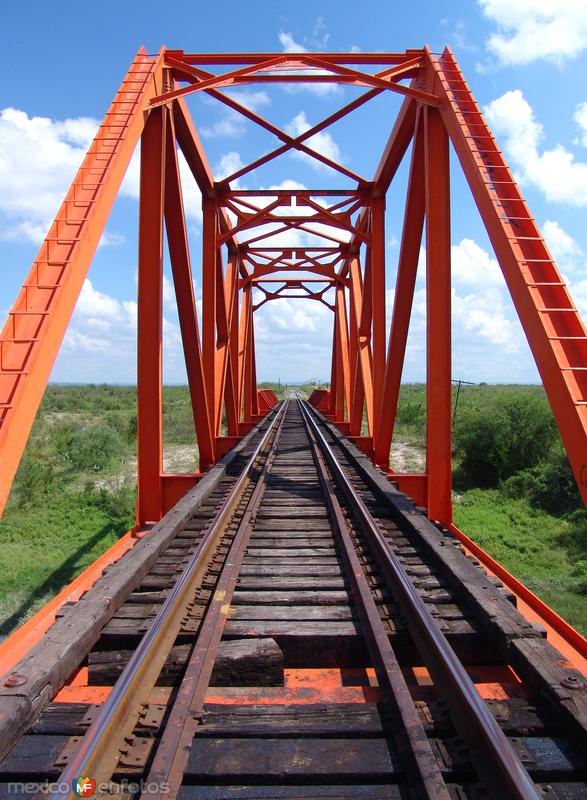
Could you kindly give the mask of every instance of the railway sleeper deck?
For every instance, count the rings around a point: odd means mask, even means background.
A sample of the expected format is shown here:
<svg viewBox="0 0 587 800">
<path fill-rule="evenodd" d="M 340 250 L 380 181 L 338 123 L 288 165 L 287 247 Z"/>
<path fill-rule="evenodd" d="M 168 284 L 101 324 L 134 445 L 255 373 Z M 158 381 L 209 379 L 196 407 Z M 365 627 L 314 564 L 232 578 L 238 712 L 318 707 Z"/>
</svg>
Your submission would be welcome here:
<svg viewBox="0 0 587 800">
<path fill-rule="evenodd" d="M 248 532 L 220 631 L 214 662 L 183 764 L 183 777 L 171 794 L 184 800 L 281 797 L 392 798 L 418 797 L 401 730 L 380 667 L 374 662 L 371 623 L 367 627 L 320 474 L 300 405 L 289 400 L 275 438 L 260 503 L 250 515 Z M 587 706 L 583 679 L 564 663 L 542 634 L 518 613 L 510 595 L 465 554 L 452 535 L 434 525 L 319 414 L 312 412 L 325 438 L 408 577 L 483 698 L 540 796 L 573 800 L 587 792 Z M 49 634 L 16 668 L 28 681 L 17 691 L 3 687 L 0 693 L 0 726 L 5 756 L 0 763 L 0 798 L 19 796 L 9 789 L 16 781 L 56 781 L 70 762 L 144 636 L 148 634 L 258 442 L 275 417 L 270 415 L 78 602 L 64 607 Z M 339 485 L 332 490 L 339 503 L 377 618 L 370 618 L 391 645 L 398 669 L 446 791 L 451 798 L 504 796 L 487 779 L 463 721 L 454 717 L 449 689 L 429 671 L 425 655 L 412 634 L 412 621 L 382 562 Z M 252 479 L 219 541 L 184 612 L 160 673 L 145 696 L 131 734 L 119 751 L 111 780 L 118 783 L 149 779 L 160 748 L 167 747 L 167 721 L 181 711 L 183 685 L 211 615 L 232 547 L 254 493 Z"/>
</svg>

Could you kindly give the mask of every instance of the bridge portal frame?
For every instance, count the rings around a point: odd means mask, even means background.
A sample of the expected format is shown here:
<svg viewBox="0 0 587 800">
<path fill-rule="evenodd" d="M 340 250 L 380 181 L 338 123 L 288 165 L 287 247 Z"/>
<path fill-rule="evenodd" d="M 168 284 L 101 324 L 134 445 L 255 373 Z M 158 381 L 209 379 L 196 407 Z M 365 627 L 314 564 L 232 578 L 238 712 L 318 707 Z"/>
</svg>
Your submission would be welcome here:
<svg viewBox="0 0 587 800">
<path fill-rule="evenodd" d="M 427 509 L 429 518 L 451 524 L 451 344 L 449 143 L 454 147 L 491 241 L 534 356 L 583 497 L 587 502 L 587 331 L 509 169 L 450 50 L 435 55 L 427 48 L 387 54 L 192 54 L 164 48 L 152 57 L 141 47 L 97 133 L 31 269 L 0 336 L 0 511 L 4 505 L 65 331 L 133 151 L 141 139 L 138 306 L 138 526 L 157 521 L 274 403 L 275 395 L 257 389 L 253 314 L 268 301 L 299 296 L 323 303 L 333 312 L 331 385 L 311 399 L 382 468 L 390 473 L 390 455 L 421 243 L 426 239 L 426 470 L 420 475 L 393 474 L 399 485 Z M 200 459 L 199 472 L 183 475 L 165 474 L 162 463 L 163 246 L 166 233 Z M 202 91 L 277 137 L 279 146 L 220 180 L 214 178 L 184 98 Z M 320 152 L 311 139 L 382 92 L 402 94 L 404 100 L 373 179 L 366 179 Z M 233 86 L 299 83 L 338 83 L 365 91 L 327 118 L 296 136 L 278 128 L 225 92 Z M 346 189 L 240 190 L 237 180 L 292 150 L 323 163 L 348 182 Z M 391 327 L 387 338 L 385 315 L 385 197 L 408 148 L 412 149 Z M 198 321 L 177 152 L 181 151 L 202 195 L 202 326 Z M 313 238 L 312 245 L 273 246 L 272 237 L 291 233 Z"/>
</svg>

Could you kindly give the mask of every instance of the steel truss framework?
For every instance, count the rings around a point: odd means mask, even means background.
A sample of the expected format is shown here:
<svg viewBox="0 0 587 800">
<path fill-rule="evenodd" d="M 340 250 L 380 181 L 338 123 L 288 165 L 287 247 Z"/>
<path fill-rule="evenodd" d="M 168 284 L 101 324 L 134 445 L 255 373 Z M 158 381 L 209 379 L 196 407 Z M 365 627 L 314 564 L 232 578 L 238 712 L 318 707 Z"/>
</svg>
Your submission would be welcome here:
<svg viewBox="0 0 587 800">
<path fill-rule="evenodd" d="M 0 335 L 0 511 L 4 503 L 75 303 L 135 146 L 141 140 L 138 319 L 138 524 L 155 521 L 277 401 L 272 393 L 257 390 L 253 313 L 269 301 L 286 297 L 313 299 L 333 311 L 331 388 L 315 392 L 311 400 L 383 468 L 389 471 L 390 452 L 421 243 L 425 230 L 427 321 L 427 458 L 423 475 L 396 475 L 399 485 L 427 508 L 431 519 L 451 522 L 451 320 L 449 140 L 454 147 L 493 246 L 537 364 L 583 497 L 587 502 L 587 332 L 517 186 L 449 49 L 436 56 L 426 49 L 387 54 L 193 54 L 163 48 L 155 57 L 139 50 L 71 186 Z M 200 458 L 200 472 L 187 475 L 165 475 L 162 466 L 162 323 L 164 231 L 167 238 Z M 275 136 L 278 146 L 220 181 L 215 181 L 183 97 L 202 91 Z M 354 100 L 298 136 L 289 135 L 221 90 L 235 86 L 299 82 L 343 84 L 364 90 Z M 384 92 L 403 94 L 404 99 L 374 177 L 366 179 L 312 147 L 312 137 Z M 292 150 L 323 163 L 348 181 L 349 189 L 239 190 L 235 181 Z M 385 206 L 387 190 L 411 144 L 410 166 L 391 327 L 387 335 L 385 320 Z M 179 147 L 202 193 L 202 331 L 198 323 L 178 162 Z M 269 247 L 274 236 L 291 232 L 313 237 L 314 246 Z"/>
</svg>

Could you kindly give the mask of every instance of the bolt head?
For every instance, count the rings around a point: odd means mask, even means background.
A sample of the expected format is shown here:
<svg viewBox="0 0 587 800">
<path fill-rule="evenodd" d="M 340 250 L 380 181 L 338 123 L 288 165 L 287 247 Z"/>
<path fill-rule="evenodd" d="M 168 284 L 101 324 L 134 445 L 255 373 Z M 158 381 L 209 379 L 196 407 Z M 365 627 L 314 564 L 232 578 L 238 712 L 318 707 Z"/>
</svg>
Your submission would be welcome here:
<svg viewBox="0 0 587 800">
<path fill-rule="evenodd" d="M 17 672 L 12 672 L 4 682 L 4 685 L 9 688 L 21 686 L 27 683 L 27 677 Z"/>
<path fill-rule="evenodd" d="M 573 689 L 580 689 L 584 688 L 585 684 L 581 678 L 577 676 L 570 675 L 565 677 L 561 680 L 561 685 L 566 688 Z"/>
</svg>

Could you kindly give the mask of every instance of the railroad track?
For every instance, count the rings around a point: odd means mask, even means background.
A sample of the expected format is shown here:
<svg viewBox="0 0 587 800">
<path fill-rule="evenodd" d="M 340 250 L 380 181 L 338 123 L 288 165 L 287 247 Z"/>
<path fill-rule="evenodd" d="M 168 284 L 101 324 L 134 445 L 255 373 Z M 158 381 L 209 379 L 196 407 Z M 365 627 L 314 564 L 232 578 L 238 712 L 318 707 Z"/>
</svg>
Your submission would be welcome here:
<svg viewBox="0 0 587 800">
<path fill-rule="evenodd" d="M 510 595 L 466 556 L 453 536 L 435 526 L 342 436 L 306 404 L 292 398 L 281 405 L 73 607 L 66 610 L 45 638 L 18 666 L 0 694 L 0 738 L 5 756 L 0 765 L 0 797 L 31 796 L 25 781 L 52 797 L 75 796 L 75 781 L 86 776 L 97 782 L 95 796 L 200 799 L 305 798 L 578 798 L 587 796 L 587 694 L 584 681 L 516 610 Z"/>
</svg>

